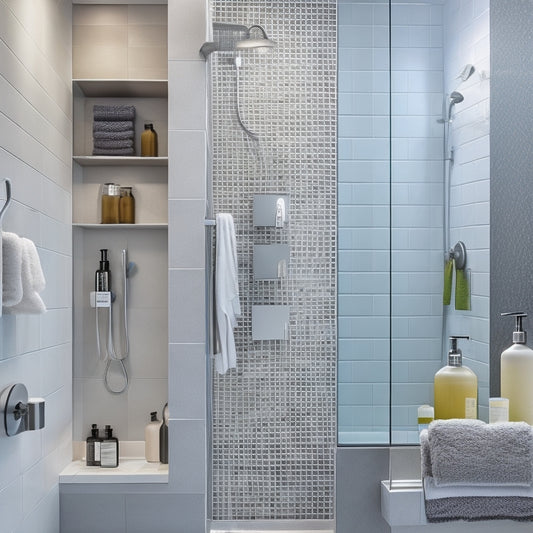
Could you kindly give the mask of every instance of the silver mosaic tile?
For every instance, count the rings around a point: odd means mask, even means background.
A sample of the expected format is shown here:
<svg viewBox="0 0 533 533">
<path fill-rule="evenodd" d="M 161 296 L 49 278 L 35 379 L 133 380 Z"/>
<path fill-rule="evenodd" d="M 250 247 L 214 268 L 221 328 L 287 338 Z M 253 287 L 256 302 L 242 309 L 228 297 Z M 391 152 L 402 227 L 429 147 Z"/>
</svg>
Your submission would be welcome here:
<svg viewBox="0 0 533 533">
<path fill-rule="evenodd" d="M 213 203 L 215 212 L 232 212 L 235 221 L 238 246 L 242 316 L 235 331 L 239 368 L 213 377 L 212 434 L 213 473 L 212 516 L 215 520 L 284 519 L 331 519 L 334 515 L 334 454 L 336 443 L 336 106 L 336 1 L 316 1 L 212 0 L 213 21 L 262 26 L 278 46 L 270 53 L 242 52 L 240 95 L 242 118 L 248 128 L 259 135 L 259 143 L 250 140 L 239 127 L 236 117 L 236 80 L 233 52 L 223 51 L 210 54 L 212 119 Z M 290 305 L 289 341 L 251 341 L 252 305 Z M 291 252 L 287 277 L 280 280 L 253 280 L 253 244 L 288 244 Z M 285 228 L 253 227 L 253 194 L 287 194 L 290 199 L 290 216 Z"/>
</svg>

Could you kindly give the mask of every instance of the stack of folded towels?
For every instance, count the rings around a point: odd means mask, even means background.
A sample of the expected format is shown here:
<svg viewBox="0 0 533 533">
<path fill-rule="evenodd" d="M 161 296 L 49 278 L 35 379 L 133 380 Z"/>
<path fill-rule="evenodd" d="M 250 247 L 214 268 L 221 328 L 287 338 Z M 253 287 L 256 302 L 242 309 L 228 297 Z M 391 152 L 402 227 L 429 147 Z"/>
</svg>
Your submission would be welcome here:
<svg viewBox="0 0 533 533">
<path fill-rule="evenodd" d="M 131 105 L 94 105 L 93 110 L 93 155 L 108 155 L 127 156 L 135 154 L 134 141 L 134 131 L 135 107 Z"/>
<path fill-rule="evenodd" d="M 38 314 L 46 312 L 46 308 L 39 294 L 45 289 L 45 281 L 38 253 L 32 241 L 9 232 L 1 232 L 2 260 L 2 311 L 7 314 Z"/>
<path fill-rule="evenodd" d="M 531 426 L 523 422 L 512 422 L 488 424 L 478 420 L 451 419 L 432 422 L 427 430 L 422 431 L 420 436 L 425 509 L 428 522 L 445 522 L 455 520 L 473 521 L 494 519 L 533 520 L 533 478 L 532 474 L 533 456 L 533 434 Z"/>
</svg>

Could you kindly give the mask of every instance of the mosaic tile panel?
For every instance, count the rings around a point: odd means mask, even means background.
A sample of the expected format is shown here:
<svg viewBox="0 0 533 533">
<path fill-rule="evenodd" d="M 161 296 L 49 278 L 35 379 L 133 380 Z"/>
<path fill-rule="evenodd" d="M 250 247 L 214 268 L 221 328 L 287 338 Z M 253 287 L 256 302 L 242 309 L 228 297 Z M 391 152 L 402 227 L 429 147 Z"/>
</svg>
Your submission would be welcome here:
<svg viewBox="0 0 533 533">
<path fill-rule="evenodd" d="M 241 130 L 236 117 L 236 71 L 233 52 L 219 51 L 209 57 L 211 75 L 213 212 L 232 212 L 236 226 L 239 262 L 242 317 L 235 332 L 239 367 L 223 376 L 214 375 L 212 386 L 212 518 L 218 520 L 283 519 L 331 519 L 334 515 L 334 455 L 336 440 L 336 1 L 314 1 L 212 0 L 213 21 L 262 26 L 278 46 L 267 54 L 242 51 L 239 91 L 243 123 L 260 137 L 256 143 Z M 290 309 L 289 341 L 253 341 L 251 337 L 251 305 L 288 305 Z M 273 281 L 253 280 L 253 244 L 290 244 L 290 261 L 287 277 Z M 252 227 L 253 194 L 283 194 L 289 196 L 289 220 L 284 228 Z"/>
</svg>

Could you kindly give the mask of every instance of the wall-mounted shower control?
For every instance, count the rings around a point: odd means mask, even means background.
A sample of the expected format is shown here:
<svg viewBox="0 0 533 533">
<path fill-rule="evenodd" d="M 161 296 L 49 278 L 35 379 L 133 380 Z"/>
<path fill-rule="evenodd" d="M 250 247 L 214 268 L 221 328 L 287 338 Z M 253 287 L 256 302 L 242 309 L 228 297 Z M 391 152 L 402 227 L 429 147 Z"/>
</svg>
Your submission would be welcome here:
<svg viewBox="0 0 533 533">
<path fill-rule="evenodd" d="M 0 396 L 0 410 L 1 408 L 5 432 L 7 436 L 13 436 L 25 431 L 41 429 L 45 426 L 45 402 L 43 398 L 28 398 L 28 393 L 26 387 L 22 384 L 16 384 L 4 389 Z"/>
<path fill-rule="evenodd" d="M 283 228 L 288 221 L 289 213 L 289 196 L 284 194 L 255 194 L 253 200 L 253 225 L 257 227 L 260 226 Z"/>
<path fill-rule="evenodd" d="M 254 280 L 276 280 L 287 277 L 288 266 L 290 258 L 290 248 L 288 244 L 272 244 L 270 245 L 254 245 L 253 250 L 253 268 Z"/>
</svg>

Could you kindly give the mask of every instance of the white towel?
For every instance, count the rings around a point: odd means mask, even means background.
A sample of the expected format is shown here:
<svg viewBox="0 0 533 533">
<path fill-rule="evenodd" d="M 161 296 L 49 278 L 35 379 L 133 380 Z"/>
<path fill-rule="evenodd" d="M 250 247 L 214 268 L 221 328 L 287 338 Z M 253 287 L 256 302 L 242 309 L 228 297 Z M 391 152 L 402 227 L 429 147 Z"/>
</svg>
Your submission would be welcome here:
<svg viewBox="0 0 533 533">
<path fill-rule="evenodd" d="M 39 294 L 45 287 L 45 279 L 42 270 L 37 250 L 34 244 L 31 240 L 24 238 L 19 238 L 22 248 L 20 275 L 22 286 L 22 299 L 17 303 L 3 308 L 7 314 L 40 314 L 45 312 L 46 308 Z M 4 277 L 4 284 L 6 280 Z"/>
<path fill-rule="evenodd" d="M 220 353 L 215 354 L 215 368 L 218 373 L 225 374 L 229 368 L 236 368 L 236 353 L 233 329 L 237 326 L 237 318 L 241 315 L 238 280 L 238 266 L 234 225 L 233 218 L 231 214 L 216 214 L 216 264 L 215 291 L 217 326 L 218 337 L 220 345 Z"/>
<path fill-rule="evenodd" d="M 23 245 L 22 241 L 18 235 L 8 232 L 2 232 L 2 305 L 5 307 L 11 307 L 21 302 L 23 295 L 22 279 L 21 274 Z"/>
</svg>

